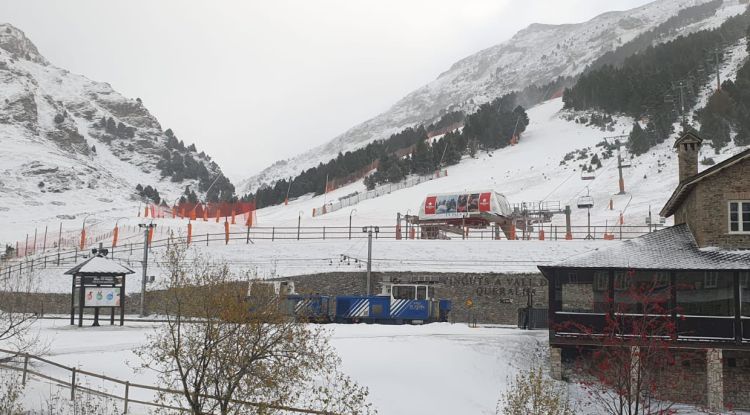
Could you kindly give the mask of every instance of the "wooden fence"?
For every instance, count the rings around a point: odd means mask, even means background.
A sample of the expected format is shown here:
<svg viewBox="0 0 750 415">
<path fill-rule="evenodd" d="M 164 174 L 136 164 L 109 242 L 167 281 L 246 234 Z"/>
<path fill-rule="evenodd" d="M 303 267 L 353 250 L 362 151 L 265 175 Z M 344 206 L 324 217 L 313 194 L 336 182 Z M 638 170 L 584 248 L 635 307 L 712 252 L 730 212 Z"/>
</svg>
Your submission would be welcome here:
<svg viewBox="0 0 750 415">
<path fill-rule="evenodd" d="M 0 359 L 0 368 L 15 371 L 22 373 L 22 384 L 25 385 L 30 376 L 35 376 L 40 379 L 53 382 L 62 387 L 70 389 L 70 400 L 75 400 L 77 391 L 84 392 L 117 400 L 124 402 L 124 413 L 128 413 L 130 404 L 137 404 L 152 407 L 164 408 L 184 412 L 191 412 L 188 408 L 167 405 L 159 402 L 131 398 L 131 391 L 142 390 L 183 397 L 183 391 L 135 383 L 99 374 L 73 367 L 68 367 L 32 354 L 0 349 L 0 353 L 7 355 Z M 300 408 L 284 405 L 238 400 L 231 400 L 232 403 L 262 409 L 270 409 L 293 413 L 325 415 L 342 415 L 330 411 Z M 116 385 L 124 390 L 121 395 L 106 391 L 90 388 L 80 384 L 80 376 L 86 376 Z M 48 373 L 44 373 L 33 366 L 36 364 L 45 365 L 49 368 L 56 368 L 68 373 L 65 379 L 60 379 Z M 218 397 L 209 395 L 200 395 L 208 400 L 218 400 Z"/>
</svg>

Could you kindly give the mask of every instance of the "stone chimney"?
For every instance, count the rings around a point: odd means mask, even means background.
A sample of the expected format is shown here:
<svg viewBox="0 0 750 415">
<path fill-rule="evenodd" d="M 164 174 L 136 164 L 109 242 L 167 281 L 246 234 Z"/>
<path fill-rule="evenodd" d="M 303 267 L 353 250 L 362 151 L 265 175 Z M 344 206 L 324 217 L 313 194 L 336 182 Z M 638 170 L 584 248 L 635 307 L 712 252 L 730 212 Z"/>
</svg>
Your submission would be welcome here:
<svg viewBox="0 0 750 415">
<path fill-rule="evenodd" d="M 679 179 L 680 183 L 698 173 L 698 158 L 700 153 L 700 149 L 703 141 L 698 135 L 693 132 L 689 131 L 676 140 L 674 147 L 677 148 L 678 153 L 679 173 Z"/>
</svg>

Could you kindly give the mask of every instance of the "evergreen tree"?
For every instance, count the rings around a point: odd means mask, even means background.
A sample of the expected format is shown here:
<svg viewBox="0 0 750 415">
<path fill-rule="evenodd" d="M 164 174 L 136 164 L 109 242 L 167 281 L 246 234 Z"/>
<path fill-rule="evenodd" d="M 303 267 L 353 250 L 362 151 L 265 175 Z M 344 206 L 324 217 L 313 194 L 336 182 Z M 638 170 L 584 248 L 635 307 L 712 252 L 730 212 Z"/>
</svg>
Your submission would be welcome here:
<svg viewBox="0 0 750 415">
<path fill-rule="evenodd" d="M 633 127 L 629 135 L 628 148 L 631 153 L 635 155 L 640 155 L 646 153 L 650 148 L 648 136 L 647 135 L 642 128 L 639 123 L 633 123 Z"/>
</svg>

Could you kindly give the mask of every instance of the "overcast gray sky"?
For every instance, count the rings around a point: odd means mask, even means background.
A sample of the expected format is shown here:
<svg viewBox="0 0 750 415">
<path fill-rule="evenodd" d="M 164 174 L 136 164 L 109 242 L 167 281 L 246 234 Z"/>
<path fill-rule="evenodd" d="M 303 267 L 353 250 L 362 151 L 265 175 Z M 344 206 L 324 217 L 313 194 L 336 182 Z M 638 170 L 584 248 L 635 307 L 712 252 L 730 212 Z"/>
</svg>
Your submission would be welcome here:
<svg viewBox="0 0 750 415">
<path fill-rule="evenodd" d="M 628 9 L 650 2 L 645 0 L 389 0 L 367 1 L 343 0 L 255 1 L 129 0 L 113 1 L 91 0 L 3 0 L 0 4 L 0 18 L 26 32 L 44 56 L 55 65 L 111 85 L 125 96 L 140 97 L 165 128 L 172 128 L 179 137 L 211 155 L 235 183 L 273 163 L 324 142 L 384 110 L 412 90 L 432 80 L 459 59 L 510 38 L 515 32 L 535 22 L 552 24 L 581 22 L 607 11 Z"/>
</svg>

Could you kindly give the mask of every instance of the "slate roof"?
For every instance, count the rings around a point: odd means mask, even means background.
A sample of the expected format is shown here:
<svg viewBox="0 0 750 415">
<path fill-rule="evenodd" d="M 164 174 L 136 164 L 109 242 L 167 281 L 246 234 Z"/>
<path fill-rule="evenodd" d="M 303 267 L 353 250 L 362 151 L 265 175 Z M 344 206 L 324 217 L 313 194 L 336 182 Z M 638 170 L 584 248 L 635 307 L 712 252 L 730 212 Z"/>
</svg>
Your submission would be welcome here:
<svg viewBox="0 0 750 415">
<path fill-rule="evenodd" d="M 89 276 L 118 276 L 132 274 L 135 272 L 134 271 L 110 259 L 99 256 L 94 256 L 71 269 L 65 272 L 66 275 Z"/>
<path fill-rule="evenodd" d="M 552 268 L 599 268 L 679 270 L 750 270 L 750 250 L 744 251 L 730 251 L 718 249 L 699 249 L 687 224 L 683 224 L 656 231 L 634 239 L 623 241 L 585 253 L 576 255 L 566 260 L 551 266 L 539 266 L 540 270 L 544 271 Z"/>
<path fill-rule="evenodd" d="M 680 182 L 667 202 L 660 212 L 660 216 L 668 217 L 674 214 L 696 184 L 705 178 L 746 159 L 750 158 L 750 148 L 737 154 L 703 171 Z"/>
</svg>

